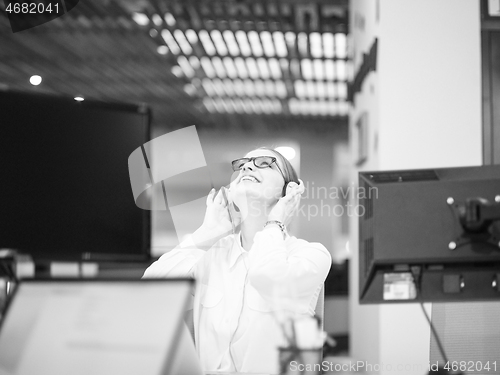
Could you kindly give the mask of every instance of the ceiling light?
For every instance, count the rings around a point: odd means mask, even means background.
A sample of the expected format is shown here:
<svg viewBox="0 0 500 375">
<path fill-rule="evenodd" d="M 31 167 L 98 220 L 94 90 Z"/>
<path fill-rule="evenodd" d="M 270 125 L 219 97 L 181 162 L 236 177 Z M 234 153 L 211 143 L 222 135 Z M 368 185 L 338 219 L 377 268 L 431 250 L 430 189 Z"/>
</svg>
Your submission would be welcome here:
<svg viewBox="0 0 500 375">
<path fill-rule="evenodd" d="M 272 58 L 268 60 L 269 68 L 274 79 L 281 79 L 281 76 L 282 78 L 281 69 L 278 60 L 274 58 Z"/>
<path fill-rule="evenodd" d="M 214 99 L 213 102 L 216 110 L 220 113 L 224 113 L 225 111 L 222 101 L 219 97 L 218 99 Z"/>
<path fill-rule="evenodd" d="M 326 60 L 324 61 L 325 71 L 325 76 L 326 80 L 330 80 L 331 81 L 335 80 L 336 75 L 335 72 L 335 68 L 334 61 L 332 60 Z"/>
<path fill-rule="evenodd" d="M 190 29 L 187 29 L 185 33 L 187 39 L 192 46 L 198 42 L 198 38 L 197 34 L 194 30 Z"/>
<path fill-rule="evenodd" d="M 297 43 L 298 47 L 298 50 L 301 56 L 307 57 L 308 55 L 308 41 L 307 34 L 303 32 L 302 32 L 298 34 L 298 39 Z"/>
<path fill-rule="evenodd" d="M 188 55 L 192 53 L 192 48 L 190 44 L 186 38 L 184 34 L 180 29 L 176 29 L 174 32 L 174 36 L 177 42 L 181 48 L 184 54 Z"/>
<path fill-rule="evenodd" d="M 193 96 L 196 94 L 196 90 L 197 91 L 195 86 L 189 83 L 185 85 L 184 86 L 184 90 L 188 95 Z"/>
<path fill-rule="evenodd" d="M 132 18 L 137 24 L 141 26 L 145 26 L 149 24 L 150 20 L 149 20 L 148 16 L 142 13 L 137 13 L 137 12 L 132 14 Z"/>
<path fill-rule="evenodd" d="M 324 82 L 323 82 L 319 81 L 321 82 L 316 82 L 316 88 L 317 96 L 321 98 L 325 98 L 326 96 L 326 90 Z"/>
<path fill-rule="evenodd" d="M 259 80 L 257 80 L 254 82 L 255 88 L 255 92 L 257 96 L 266 96 L 266 88 L 263 81 Z"/>
<path fill-rule="evenodd" d="M 288 53 L 283 33 L 281 31 L 277 31 L 273 33 L 273 37 L 276 50 L 276 55 L 280 57 L 286 57 Z"/>
<path fill-rule="evenodd" d="M 300 80 L 296 80 L 294 83 L 295 96 L 300 98 L 305 96 L 305 89 L 304 82 Z"/>
<path fill-rule="evenodd" d="M 331 33 L 324 33 L 323 36 L 323 51 L 325 58 L 333 58 L 335 54 L 334 43 L 334 35 Z"/>
<path fill-rule="evenodd" d="M 309 98 L 314 98 L 318 95 L 316 95 L 315 82 L 313 81 L 307 81 L 306 84 L 307 90 L 307 94 Z"/>
<path fill-rule="evenodd" d="M 227 96 L 230 97 L 234 96 L 235 92 L 234 90 L 233 83 L 230 79 L 225 79 L 223 82 L 224 89 L 226 93 Z"/>
<path fill-rule="evenodd" d="M 289 102 L 288 100 L 288 106 L 291 114 L 297 114 L 298 111 L 297 106 L 298 100 L 295 98 L 290 98 Z"/>
<path fill-rule="evenodd" d="M 249 80 L 245 80 L 244 83 L 245 87 L 246 95 L 250 97 L 255 95 L 255 90 L 253 81 Z"/>
<path fill-rule="evenodd" d="M 282 113 L 283 109 L 282 108 L 281 101 L 277 99 L 272 100 L 273 108 L 275 114 L 279 114 Z"/>
<path fill-rule="evenodd" d="M 150 29 L 149 34 L 152 38 L 156 38 L 158 36 L 158 32 L 157 30 L 153 28 L 154 29 Z"/>
<path fill-rule="evenodd" d="M 264 51 L 267 57 L 273 57 L 275 54 L 274 45 L 272 37 L 270 32 L 266 31 L 262 31 L 260 34 Z"/>
<path fill-rule="evenodd" d="M 255 59 L 251 58 L 247 58 L 246 61 L 247 67 L 249 74 L 250 77 L 254 79 L 258 79 L 259 77 L 259 71 Z"/>
<path fill-rule="evenodd" d="M 177 61 L 183 72 L 186 77 L 191 78 L 193 77 L 195 73 L 191 65 L 186 57 L 182 55 L 180 55 L 177 59 Z"/>
<path fill-rule="evenodd" d="M 260 76 L 264 79 L 269 79 L 270 75 L 269 69 L 267 64 L 267 60 L 264 58 L 260 58 L 256 60 L 258 61 L 257 62 L 260 73 Z"/>
<path fill-rule="evenodd" d="M 296 38 L 296 34 L 293 32 L 286 32 L 285 35 L 286 42 L 288 46 L 288 50 L 294 50 L 295 48 Z"/>
<path fill-rule="evenodd" d="M 321 58 L 322 56 L 322 43 L 321 36 L 318 32 L 314 32 L 310 34 L 310 40 L 311 56 L 314 58 Z"/>
<path fill-rule="evenodd" d="M 203 99 L 203 103 L 205 106 L 208 112 L 212 113 L 215 112 L 215 108 L 213 102 L 211 98 L 206 97 L 204 98 Z"/>
<path fill-rule="evenodd" d="M 201 65 L 207 77 L 212 78 L 215 76 L 215 71 L 211 62 L 209 58 L 204 56 L 200 59 Z"/>
<path fill-rule="evenodd" d="M 238 79 L 233 82 L 234 92 L 239 96 L 245 96 L 245 87 L 243 81 L 242 81 Z"/>
<path fill-rule="evenodd" d="M 215 95 L 215 91 L 211 80 L 210 80 L 206 78 L 202 80 L 202 86 L 208 96 L 213 96 Z"/>
<path fill-rule="evenodd" d="M 335 35 L 335 53 L 337 58 L 346 58 L 347 49 L 346 40 L 346 35 L 342 33 L 338 33 L 336 34 Z"/>
<path fill-rule="evenodd" d="M 334 101 L 329 101 L 328 104 L 328 114 L 332 116 L 336 116 L 338 113 L 338 102 Z"/>
<path fill-rule="evenodd" d="M 301 65 L 303 78 L 307 80 L 312 79 L 313 79 L 313 70 L 311 62 L 309 59 L 305 59 L 301 60 Z"/>
<path fill-rule="evenodd" d="M 348 114 L 348 108 L 349 110 L 348 103 L 345 101 L 339 101 L 339 115 L 340 115 L 344 116 Z"/>
<path fill-rule="evenodd" d="M 216 29 L 211 31 L 212 40 L 216 48 L 219 55 L 221 56 L 225 56 L 229 53 L 228 52 L 226 45 L 223 39 L 222 35 L 219 30 Z"/>
<path fill-rule="evenodd" d="M 287 95 L 287 91 L 285 83 L 283 81 L 279 80 L 280 81 L 276 81 L 275 84 L 276 96 L 278 96 L 280 98 L 285 98 Z"/>
<path fill-rule="evenodd" d="M 231 30 L 226 30 L 223 32 L 223 36 L 230 54 L 233 56 L 238 56 L 240 52 L 239 51 L 238 44 L 235 39 L 234 34 Z"/>
<path fill-rule="evenodd" d="M 250 46 L 248 42 L 247 36 L 245 32 L 241 30 L 240 30 L 236 32 L 236 38 L 238 42 L 241 53 L 244 56 L 249 56 L 251 55 L 251 51 Z"/>
<path fill-rule="evenodd" d="M 42 77 L 38 75 L 34 75 L 30 77 L 30 80 L 29 80 L 32 85 L 37 86 L 42 82 Z"/>
<path fill-rule="evenodd" d="M 212 65 L 213 65 L 218 77 L 221 78 L 225 78 L 226 76 L 226 70 L 221 59 L 217 56 L 212 58 Z"/>
<path fill-rule="evenodd" d="M 268 79 L 265 83 L 266 96 L 270 97 L 274 97 L 276 95 L 276 91 L 275 86 L 273 81 L 269 80 Z"/>
<path fill-rule="evenodd" d="M 81 102 L 84 101 L 84 98 L 80 96 L 77 96 L 73 98 L 75 99 L 73 100 Z"/>
<path fill-rule="evenodd" d="M 153 14 L 152 16 L 152 20 L 155 25 L 158 26 L 162 26 L 163 22 L 162 18 L 157 14 Z"/>
<path fill-rule="evenodd" d="M 202 43 L 204 49 L 208 56 L 209 55 L 214 55 L 216 51 L 211 39 L 207 31 L 205 30 L 200 30 L 199 33 L 199 37 Z"/>
<path fill-rule="evenodd" d="M 168 47 L 172 53 L 176 55 L 180 53 L 180 49 L 170 31 L 166 29 L 161 30 L 161 35 L 165 42 Z"/>
<path fill-rule="evenodd" d="M 242 58 L 238 57 L 234 60 L 234 61 L 238 74 L 240 78 L 244 79 L 248 77 L 248 73 L 247 68 L 245 62 Z"/>
<path fill-rule="evenodd" d="M 242 102 L 244 109 L 247 114 L 251 114 L 255 111 L 253 111 L 253 107 L 252 103 L 250 99 L 244 99 L 246 100 L 242 100 Z"/>
<path fill-rule="evenodd" d="M 332 82 L 327 82 L 326 85 L 326 93 L 328 97 L 332 99 L 336 97 L 335 88 L 336 85 Z"/>
<path fill-rule="evenodd" d="M 256 98 L 252 100 L 252 107 L 255 113 L 260 114 L 262 113 L 262 107 L 261 103 L 259 99 Z"/>
<path fill-rule="evenodd" d="M 336 70 L 337 80 L 341 81 L 345 81 L 347 78 L 346 66 L 345 61 L 341 60 L 337 60 L 336 63 Z"/>
<path fill-rule="evenodd" d="M 248 39 L 249 39 L 252 50 L 254 56 L 259 57 L 263 55 L 263 52 L 259 36 L 257 32 L 255 31 L 252 31 L 248 32 Z"/>
<path fill-rule="evenodd" d="M 242 103 L 241 99 L 237 98 L 232 100 L 233 105 L 237 113 L 243 113 L 244 111 L 243 103 Z"/>
<path fill-rule="evenodd" d="M 225 96 L 225 93 L 224 86 L 221 80 L 217 79 L 215 79 L 211 82 L 213 83 L 214 90 L 217 96 L 221 97 Z"/>
<path fill-rule="evenodd" d="M 294 148 L 287 146 L 283 146 L 279 147 L 276 147 L 275 150 L 284 156 L 286 159 L 291 160 L 296 156 L 296 152 Z"/>
<path fill-rule="evenodd" d="M 195 71 L 196 70 L 200 68 L 200 61 L 197 56 L 192 56 L 190 57 L 189 58 L 189 62 Z"/>
<path fill-rule="evenodd" d="M 171 70 L 172 74 L 177 77 L 179 78 L 182 77 L 183 72 L 181 67 L 177 65 L 176 65 L 171 68 Z"/>
<path fill-rule="evenodd" d="M 166 45 L 161 45 L 157 47 L 157 50 L 158 54 L 163 55 L 169 54 L 168 53 L 169 49 L 168 48 Z"/>
<path fill-rule="evenodd" d="M 165 21 L 167 24 L 167 25 L 172 27 L 173 26 L 176 24 L 176 21 L 173 15 L 172 14 L 167 12 L 164 16 Z"/>
<path fill-rule="evenodd" d="M 236 67 L 235 67 L 233 59 L 229 57 L 225 57 L 223 60 L 226 70 L 227 76 L 234 79 L 235 78 L 237 78 L 238 74 Z"/>
<path fill-rule="evenodd" d="M 317 59 L 313 61 L 313 64 L 315 76 L 317 80 L 323 80 L 324 78 L 324 70 L 323 61 L 319 59 Z"/>
</svg>

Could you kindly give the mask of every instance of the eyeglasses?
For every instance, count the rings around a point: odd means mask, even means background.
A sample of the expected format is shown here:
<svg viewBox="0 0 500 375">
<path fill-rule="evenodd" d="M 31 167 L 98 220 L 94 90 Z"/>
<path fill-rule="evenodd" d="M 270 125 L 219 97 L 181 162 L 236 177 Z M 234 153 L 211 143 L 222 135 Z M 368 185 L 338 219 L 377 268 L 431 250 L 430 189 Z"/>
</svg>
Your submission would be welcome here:
<svg viewBox="0 0 500 375">
<path fill-rule="evenodd" d="M 270 167 L 274 163 L 285 180 L 286 182 L 286 179 L 276 161 L 277 160 L 275 157 L 267 156 L 256 156 L 258 157 L 244 158 L 237 159 L 232 161 L 232 167 L 234 171 L 238 171 L 242 169 L 245 164 L 253 160 L 253 163 L 256 167 L 261 169 Z"/>
</svg>

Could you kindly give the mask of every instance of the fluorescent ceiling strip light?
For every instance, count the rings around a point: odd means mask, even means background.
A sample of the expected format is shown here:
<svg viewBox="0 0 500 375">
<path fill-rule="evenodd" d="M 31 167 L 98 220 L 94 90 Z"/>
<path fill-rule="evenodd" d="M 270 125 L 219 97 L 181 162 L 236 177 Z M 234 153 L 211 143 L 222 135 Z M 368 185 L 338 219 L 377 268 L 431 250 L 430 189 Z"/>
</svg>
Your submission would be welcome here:
<svg viewBox="0 0 500 375">
<path fill-rule="evenodd" d="M 132 18 L 137 24 L 141 26 L 145 26 L 149 24 L 150 22 L 149 17 L 145 14 L 136 12 L 132 14 Z"/>
<path fill-rule="evenodd" d="M 177 43 L 172 35 L 169 30 L 165 29 L 161 30 L 161 35 L 170 50 L 173 54 L 178 55 L 181 51 Z"/>
<path fill-rule="evenodd" d="M 310 98 L 314 98 L 318 95 L 316 93 L 315 82 L 313 81 L 308 81 L 306 82 L 307 92 L 307 96 Z"/>
<path fill-rule="evenodd" d="M 247 36 L 245 32 L 241 30 L 237 31 L 236 32 L 236 38 L 238 42 L 242 57 L 243 56 L 249 56 L 252 54 L 250 46 L 248 42 Z"/>
<path fill-rule="evenodd" d="M 192 46 L 198 42 L 198 38 L 197 34 L 194 30 L 190 29 L 187 29 L 185 33 L 187 39 Z"/>
<path fill-rule="evenodd" d="M 263 52 L 259 36 L 257 32 L 255 31 L 249 31 L 248 34 L 248 39 L 249 39 L 252 50 L 253 56 L 258 57 L 262 56 Z"/>
<path fill-rule="evenodd" d="M 309 80 L 314 78 L 313 75 L 313 68 L 311 62 L 311 60 L 307 59 L 302 59 L 301 61 L 302 75 L 305 80 Z"/>
<path fill-rule="evenodd" d="M 287 96 L 287 91 L 286 86 L 284 82 L 280 80 L 275 82 L 276 96 L 280 98 L 286 98 Z"/>
<path fill-rule="evenodd" d="M 199 37 L 206 53 L 211 56 L 215 54 L 216 50 L 214 45 L 207 31 L 205 30 L 200 30 L 199 33 Z"/>
<path fill-rule="evenodd" d="M 275 52 L 273 40 L 270 32 L 266 31 L 262 31 L 260 34 L 261 39 L 264 50 L 264 52 L 267 57 L 271 57 L 275 56 Z"/>
<path fill-rule="evenodd" d="M 327 58 L 334 58 L 335 55 L 334 36 L 332 33 L 324 33 L 323 36 L 323 47 L 324 57 Z"/>
<path fill-rule="evenodd" d="M 317 59 L 313 61 L 313 69 L 315 76 L 316 79 L 318 80 L 322 80 L 325 78 L 324 71 L 324 65 L 322 60 L 318 59 Z"/>
<path fill-rule="evenodd" d="M 224 89 L 227 96 L 230 97 L 234 96 L 235 92 L 233 85 L 233 82 L 229 79 L 225 79 L 223 82 Z"/>
<path fill-rule="evenodd" d="M 255 92 L 256 95 L 261 97 L 266 96 L 266 88 L 264 82 L 260 80 L 256 80 L 255 82 L 254 80 Z"/>
<path fill-rule="evenodd" d="M 236 98 L 232 100 L 233 104 L 234 107 L 237 113 L 244 113 L 244 107 L 242 102 L 240 98 Z"/>
<path fill-rule="evenodd" d="M 335 101 L 331 101 L 329 102 L 328 111 L 329 115 L 334 116 L 338 115 L 338 103 Z"/>
<path fill-rule="evenodd" d="M 344 116 L 348 114 L 348 108 L 349 110 L 348 103 L 345 101 L 339 101 L 339 115 Z"/>
<path fill-rule="evenodd" d="M 300 55 L 304 57 L 307 57 L 308 55 L 308 38 L 306 33 L 302 32 L 301 31 L 298 35 L 298 50 Z"/>
<path fill-rule="evenodd" d="M 342 81 L 346 81 L 347 79 L 347 77 L 346 64 L 344 60 L 337 60 L 336 63 L 336 68 L 337 80 Z"/>
<path fill-rule="evenodd" d="M 167 25 L 171 27 L 175 26 L 176 22 L 175 18 L 172 14 L 167 12 L 166 14 L 165 12 L 164 18 Z"/>
<path fill-rule="evenodd" d="M 280 100 L 274 99 L 273 101 L 274 113 L 278 114 L 282 113 L 283 109 L 282 110 L 282 105 Z"/>
<path fill-rule="evenodd" d="M 244 109 L 247 114 L 254 114 L 253 107 L 252 103 L 250 99 L 246 99 L 242 101 Z"/>
<path fill-rule="evenodd" d="M 329 98 L 334 99 L 336 96 L 336 92 L 335 88 L 336 84 L 332 82 L 327 82 L 326 85 L 326 93 Z"/>
<path fill-rule="evenodd" d="M 188 60 L 185 56 L 181 55 L 179 57 L 178 55 L 177 61 L 183 72 L 186 77 L 191 78 L 194 76 L 195 72 L 192 67 Z"/>
<path fill-rule="evenodd" d="M 228 77 L 233 78 L 233 79 L 238 77 L 238 73 L 236 68 L 234 64 L 234 60 L 233 59 L 229 57 L 225 57 L 223 60 L 226 71 Z"/>
<path fill-rule="evenodd" d="M 289 54 L 288 53 L 284 36 L 282 32 L 281 31 L 277 31 L 273 33 L 273 38 L 276 51 L 276 55 L 279 57 L 285 57 Z"/>
<path fill-rule="evenodd" d="M 206 98 L 203 98 L 203 103 L 208 112 L 212 113 L 216 111 L 213 103 L 212 99 L 208 97 L 204 97 Z"/>
<path fill-rule="evenodd" d="M 190 56 L 189 58 L 189 62 L 194 70 L 196 71 L 197 70 L 200 68 L 200 60 L 195 56 Z"/>
<path fill-rule="evenodd" d="M 320 81 L 316 82 L 316 88 L 317 96 L 320 98 L 325 98 L 326 96 L 326 88 L 324 82 Z"/>
<path fill-rule="evenodd" d="M 336 35 L 335 33 L 335 53 L 337 58 L 346 58 L 347 54 L 347 47 L 346 34 L 341 33 L 337 33 Z"/>
<path fill-rule="evenodd" d="M 253 81 L 249 80 L 245 80 L 244 82 L 246 94 L 249 97 L 251 97 L 255 95 L 255 90 Z"/>
<path fill-rule="evenodd" d="M 213 43 L 214 43 L 218 53 L 221 56 L 225 56 L 228 54 L 228 50 L 226 45 L 223 39 L 222 35 L 219 30 L 216 29 L 211 31 L 211 35 Z"/>
<path fill-rule="evenodd" d="M 219 79 L 214 79 L 212 82 L 216 96 L 221 97 L 225 96 L 225 93 L 224 86 L 221 80 Z"/>
<path fill-rule="evenodd" d="M 243 82 L 239 79 L 235 80 L 233 81 L 234 91 L 236 95 L 241 96 L 239 97 L 245 96 L 245 86 Z"/>
<path fill-rule="evenodd" d="M 160 26 L 162 26 L 163 22 L 162 18 L 157 14 L 153 14 L 151 18 L 154 24 L 159 27 Z"/>
<path fill-rule="evenodd" d="M 210 59 L 209 58 L 204 56 L 204 57 L 201 58 L 201 65 L 207 77 L 211 78 L 215 77 L 215 71 L 212 64 Z"/>
<path fill-rule="evenodd" d="M 272 58 L 268 60 L 269 68 L 270 71 L 273 78 L 276 79 L 280 79 L 282 78 L 282 74 L 281 70 L 280 65 L 277 59 L 273 58 Z"/>
<path fill-rule="evenodd" d="M 230 30 L 225 30 L 223 33 L 223 37 L 224 39 L 230 54 L 233 56 L 238 56 L 240 53 L 238 46 L 238 44 L 232 31 Z"/>
<path fill-rule="evenodd" d="M 235 109 L 232 102 L 233 101 L 228 98 L 227 98 L 223 100 L 224 106 L 227 112 L 230 113 L 234 113 L 235 111 Z"/>
<path fill-rule="evenodd" d="M 226 71 L 221 59 L 217 56 L 212 58 L 212 65 L 213 65 L 218 77 L 221 78 L 226 78 Z"/>
<path fill-rule="evenodd" d="M 252 79 L 258 79 L 259 77 L 259 70 L 256 62 L 255 59 L 251 58 L 247 58 L 246 61 L 246 63 L 249 75 Z"/>
<path fill-rule="evenodd" d="M 242 57 L 237 57 L 234 61 L 236 68 L 238 74 L 240 78 L 245 79 L 248 77 L 248 73 L 247 68 L 245 62 Z"/>
<path fill-rule="evenodd" d="M 186 38 L 184 34 L 180 29 L 176 29 L 175 31 L 174 29 L 174 36 L 177 42 L 182 50 L 184 54 L 188 55 L 192 53 L 192 48 L 190 44 Z"/>
<path fill-rule="evenodd" d="M 339 99 L 346 99 L 347 97 L 347 84 L 344 82 L 338 82 L 337 85 L 337 95 Z"/>
<path fill-rule="evenodd" d="M 291 98 L 290 100 L 289 98 L 288 105 L 290 113 L 294 115 L 298 113 L 297 103 L 298 103 L 297 99 L 293 98 Z"/>
<path fill-rule="evenodd" d="M 207 78 L 206 78 L 202 80 L 202 86 L 208 96 L 213 96 L 215 95 L 215 91 L 213 86 L 212 81 Z"/>
<path fill-rule="evenodd" d="M 314 32 L 310 34 L 310 40 L 311 56 L 314 58 L 321 58 L 323 54 L 323 48 L 322 43 L 321 36 L 318 32 Z"/>
<path fill-rule="evenodd" d="M 336 76 L 335 69 L 335 65 L 333 60 L 326 60 L 324 61 L 325 69 L 325 76 L 326 80 L 332 81 L 335 80 Z"/>
<path fill-rule="evenodd" d="M 222 113 L 226 112 L 225 111 L 223 107 L 222 100 L 221 102 L 220 98 L 218 98 L 213 100 L 214 106 L 217 112 Z"/>
<path fill-rule="evenodd" d="M 294 83 L 295 96 L 296 96 L 299 98 L 301 98 L 305 96 L 305 87 L 304 82 L 300 80 L 296 80 Z"/>
<path fill-rule="evenodd" d="M 263 79 L 269 79 L 270 75 L 269 69 L 267 64 L 267 60 L 264 58 L 261 58 L 257 59 L 257 62 L 260 73 L 260 77 Z"/>
<path fill-rule="evenodd" d="M 270 80 L 268 80 L 264 82 L 265 86 L 266 96 L 270 97 L 274 97 L 276 95 L 276 91 L 274 82 Z"/>
<path fill-rule="evenodd" d="M 296 40 L 296 34 L 293 32 L 290 31 L 285 33 L 285 37 L 286 43 L 288 47 L 288 50 L 295 50 Z"/>
</svg>

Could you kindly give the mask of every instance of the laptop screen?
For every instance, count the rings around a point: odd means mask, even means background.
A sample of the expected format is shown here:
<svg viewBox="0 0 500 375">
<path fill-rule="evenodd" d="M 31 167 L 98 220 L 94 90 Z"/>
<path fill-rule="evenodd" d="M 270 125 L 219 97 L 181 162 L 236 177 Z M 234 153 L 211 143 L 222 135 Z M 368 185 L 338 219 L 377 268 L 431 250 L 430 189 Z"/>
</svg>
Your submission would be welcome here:
<svg viewBox="0 0 500 375">
<path fill-rule="evenodd" d="M 125 281 L 71 280 L 21 281 L 5 316 L 0 332 L 0 375 L 26 375 L 30 374 L 47 375 L 87 374 L 100 375 L 118 374 L 125 375 L 149 374 L 156 375 L 166 373 L 179 334 L 183 315 L 190 295 L 192 280 L 131 280 Z"/>
</svg>

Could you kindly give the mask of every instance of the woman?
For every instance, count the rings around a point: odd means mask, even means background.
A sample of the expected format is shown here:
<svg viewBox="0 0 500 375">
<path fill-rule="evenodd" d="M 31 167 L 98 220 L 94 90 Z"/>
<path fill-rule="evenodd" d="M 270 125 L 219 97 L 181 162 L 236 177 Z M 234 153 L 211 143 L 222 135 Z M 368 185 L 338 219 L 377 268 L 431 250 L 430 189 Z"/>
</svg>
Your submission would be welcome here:
<svg viewBox="0 0 500 375">
<path fill-rule="evenodd" d="M 319 293 L 330 268 L 332 257 L 323 245 L 306 241 L 289 235 L 286 228 L 299 205 L 304 186 L 297 176 L 289 161 L 276 151 L 268 148 L 259 148 L 248 153 L 244 158 L 233 161 L 233 170 L 240 172 L 228 189 L 229 206 L 224 197 L 226 192 L 223 187 L 216 195 L 213 189 L 207 197 L 207 208 L 203 224 L 189 238 L 149 267 L 145 272 L 144 277 L 193 277 L 198 281 L 194 302 L 195 339 L 204 371 L 278 373 L 278 346 L 287 345 L 279 321 L 284 316 L 313 316 Z M 240 229 L 238 233 L 232 233 L 234 224 Z"/>
</svg>

